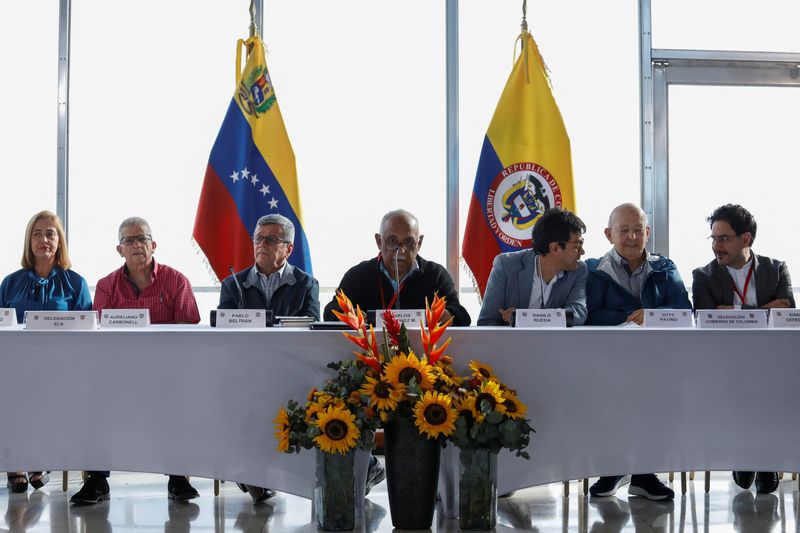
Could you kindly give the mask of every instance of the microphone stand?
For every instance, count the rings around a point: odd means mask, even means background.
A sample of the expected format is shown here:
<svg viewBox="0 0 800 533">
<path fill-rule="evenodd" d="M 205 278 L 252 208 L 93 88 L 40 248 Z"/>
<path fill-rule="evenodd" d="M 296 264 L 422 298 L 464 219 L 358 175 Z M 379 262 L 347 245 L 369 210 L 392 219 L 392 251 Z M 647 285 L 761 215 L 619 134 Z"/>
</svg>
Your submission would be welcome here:
<svg viewBox="0 0 800 533">
<path fill-rule="evenodd" d="M 228 270 L 230 271 L 233 277 L 236 286 L 238 291 L 239 297 L 238 308 L 242 310 L 244 306 L 243 297 L 243 293 L 242 288 L 236 276 L 234 271 L 233 266 L 229 266 Z"/>
</svg>

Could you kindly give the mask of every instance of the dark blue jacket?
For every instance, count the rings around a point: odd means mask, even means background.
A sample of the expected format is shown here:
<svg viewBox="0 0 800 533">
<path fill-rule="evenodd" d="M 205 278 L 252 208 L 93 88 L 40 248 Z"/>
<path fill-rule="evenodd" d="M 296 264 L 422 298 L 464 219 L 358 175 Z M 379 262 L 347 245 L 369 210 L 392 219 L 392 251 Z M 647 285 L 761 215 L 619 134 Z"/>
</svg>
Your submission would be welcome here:
<svg viewBox="0 0 800 533">
<path fill-rule="evenodd" d="M 649 262 L 652 269 L 643 284 L 640 299 L 636 299 L 605 272 L 597 269 L 603 258 L 585 260 L 588 270 L 587 287 L 587 303 L 588 313 L 586 325 L 618 325 L 624 323 L 629 315 L 634 311 L 641 308 L 650 309 L 660 308 L 675 309 L 691 309 L 692 306 L 682 279 L 674 263 L 666 257 L 651 255 Z"/>
<path fill-rule="evenodd" d="M 287 264 L 291 271 L 285 274 L 292 276 L 292 282 L 280 285 L 271 298 L 269 308 L 266 304 L 266 298 L 260 287 L 247 282 L 247 276 L 252 267 L 243 270 L 234 274 L 242 287 L 243 305 L 239 306 L 239 294 L 232 275 L 225 279 L 222 284 L 218 309 L 269 309 L 273 311 L 275 317 L 282 316 L 310 316 L 316 320 L 320 319 L 319 289 L 317 280 L 300 269 Z"/>
</svg>

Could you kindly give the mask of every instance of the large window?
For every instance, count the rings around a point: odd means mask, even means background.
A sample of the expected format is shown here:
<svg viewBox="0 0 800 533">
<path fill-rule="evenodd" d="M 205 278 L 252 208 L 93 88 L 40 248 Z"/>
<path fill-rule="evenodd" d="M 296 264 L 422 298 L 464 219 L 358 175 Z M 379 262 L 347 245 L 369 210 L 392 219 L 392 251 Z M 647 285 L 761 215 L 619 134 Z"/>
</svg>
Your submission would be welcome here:
<svg viewBox="0 0 800 533">
<path fill-rule="evenodd" d="M 800 4 L 795 0 L 762 0 L 755 2 L 748 0 L 652 0 L 652 40 L 654 48 L 790 52 L 800 52 L 800 34 L 797 30 L 797 21 L 800 16 Z"/>
<path fill-rule="evenodd" d="M 378 251 L 373 237 L 385 212 L 402 206 L 418 215 L 425 240 L 420 255 L 441 263 L 445 256 L 446 133 L 445 128 L 445 2 L 422 0 L 382 2 L 355 0 L 324 2 L 305 0 L 288 2 L 266 2 L 264 38 L 271 53 L 267 57 L 287 128 L 296 154 L 305 222 L 314 264 L 314 273 L 322 287 L 335 288 L 346 270 L 358 262 L 376 256 Z M 321 297 L 323 305 L 331 298 L 328 290 Z"/>
<path fill-rule="evenodd" d="M 0 236 L 0 278 L 20 268 L 26 224 L 33 214 L 43 209 L 56 210 L 56 158 L 58 71 L 58 2 L 29 2 L 15 1 L 3 4 L 0 19 L 0 160 L 2 164 L 0 175 L 0 197 L 2 201 L 2 230 Z"/>
<path fill-rule="evenodd" d="M 712 261 L 711 243 L 707 240 L 710 231 L 705 219 L 718 207 L 726 203 L 738 203 L 747 208 L 756 218 L 758 225 L 757 237 L 753 248 L 755 252 L 787 261 L 790 267 L 800 264 L 800 253 L 792 246 L 787 246 L 787 228 L 791 227 L 794 217 L 796 199 L 800 193 L 800 172 L 796 164 L 796 143 L 793 131 L 800 120 L 800 91 L 796 88 L 756 87 L 670 86 L 669 98 L 670 255 L 679 267 L 686 283 L 691 285 L 691 270 Z"/>
</svg>

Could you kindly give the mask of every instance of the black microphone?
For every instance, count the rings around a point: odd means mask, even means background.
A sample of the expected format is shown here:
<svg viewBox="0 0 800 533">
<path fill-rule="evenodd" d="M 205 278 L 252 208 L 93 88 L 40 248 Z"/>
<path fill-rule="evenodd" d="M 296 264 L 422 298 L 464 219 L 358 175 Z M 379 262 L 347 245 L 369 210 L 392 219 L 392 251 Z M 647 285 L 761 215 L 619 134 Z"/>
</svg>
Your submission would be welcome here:
<svg viewBox="0 0 800 533">
<path fill-rule="evenodd" d="M 394 261 L 395 270 L 395 274 L 397 285 L 398 297 L 396 300 L 396 306 L 399 306 L 399 294 L 400 286 L 399 267 L 398 263 L 399 249 L 399 245 L 395 252 Z"/>
<path fill-rule="evenodd" d="M 235 274 L 233 266 L 229 266 L 229 270 L 233 276 L 234 282 L 237 288 L 239 296 L 239 301 L 238 308 L 242 310 L 244 306 L 243 297 L 243 292 L 240 284 Z"/>
</svg>

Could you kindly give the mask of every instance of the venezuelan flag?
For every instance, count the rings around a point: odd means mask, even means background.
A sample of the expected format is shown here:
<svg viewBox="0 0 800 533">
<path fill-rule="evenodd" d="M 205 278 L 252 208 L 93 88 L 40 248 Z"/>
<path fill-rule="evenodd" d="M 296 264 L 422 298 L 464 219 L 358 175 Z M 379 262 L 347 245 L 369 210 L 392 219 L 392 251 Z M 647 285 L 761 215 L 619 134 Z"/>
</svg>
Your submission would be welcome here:
<svg viewBox="0 0 800 533">
<path fill-rule="evenodd" d="M 232 265 L 237 272 L 254 263 L 252 236 L 257 220 L 264 215 L 274 213 L 283 215 L 294 223 L 296 232 L 290 263 L 310 274 L 312 270 L 308 241 L 303 228 L 294 154 L 285 127 L 265 59 L 264 47 L 260 38 L 256 36 L 237 43 L 237 87 L 211 152 L 204 179 L 193 232 L 193 237 L 205 255 L 219 281 L 228 276 L 228 267 Z M 247 46 L 248 56 L 244 69 L 239 71 L 241 46 Z"/>
<path fill-rule="evenodd" d="M 483 143 L 470 204 L 462 247 L 462 255 L 482 296 L 484 292 L 494 258 L 497 254 L 530 248 L 532 227 L 546 209 L 558 206 L 574 211 L 575 204 L 569 139 L 560 112 L 551 92 L 549 80 L 536 43 L 527 30 L 518 37 L 523 45 L 500 98 Z"/>
</svg>

